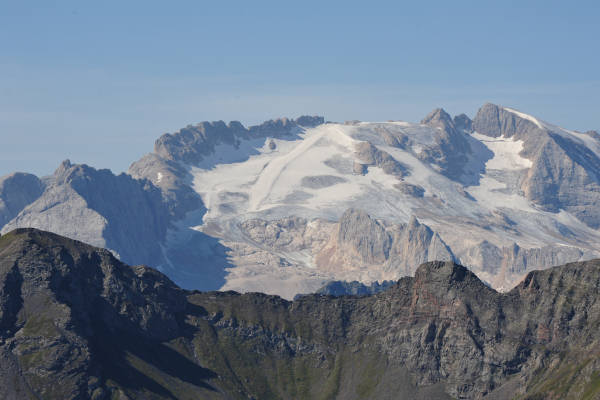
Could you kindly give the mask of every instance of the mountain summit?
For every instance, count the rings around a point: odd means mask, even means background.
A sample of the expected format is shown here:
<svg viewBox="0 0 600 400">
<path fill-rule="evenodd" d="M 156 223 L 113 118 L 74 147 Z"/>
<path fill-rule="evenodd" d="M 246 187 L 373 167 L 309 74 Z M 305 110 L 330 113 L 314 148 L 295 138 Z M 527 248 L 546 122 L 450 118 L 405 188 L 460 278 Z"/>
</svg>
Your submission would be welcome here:
<svg viewBox="0 0 600 400">
<path fill-rule="evenodd" d="M 3 399 L 192 399 L 315 399 L 381 399 L 412 398 L 422 399 L 572 398 L 598 398 L 599 344 L 597 337 L 600 312 L 600 261 L 594 260 L 529 273 L 524 281 L 507 294 L 498 293 L 484 284 L 467 269 L 451 262 L 429 262 L 418 267 L 414 278 L 404 278 L 384 292 L 367 297 L 309 295 L 292 302 L 258 293 L 183 291 L 161 273 L 145 266 L 130 267 L 117 260 L 110 252 L 47 232 L 19 228 L 0 237 L 0 384 Z"/>
<path fill-rule="evenodd" d="M 296 294 L 313 292 L 331 280 L 358 281 L 368 284 L 413 275 L 418 264 L 429 261 L 454 261 L 464 265 L 494 288 L 505 291 L 517 284 L 530 270 L 600 257 L 600 184 L 597 172 L 600 168 L 600 136 L 568 130 L 508 107 L 485 103 L 472 121 L 464 114 L 453 117 L 440 108 L 433 111 L 418 124 L 398 121 L 331 123 L 320 117 L 281 118 L 248 128 L 237 122 L 203 122 L 160 137 L 154 151 L 132 164 L 127 174 L 115 175 L 83 165 L 63 164 L 53 176 L 40 179 L 30 176 L 29 190 L 4 190 L 1 195 L 5 205 L 0 213 L 5 218 L 4 233 L 19 227 L 36 227 L 109 248 L 125 262 L 146 264 L 156 267 L 188 289 L 260 291 L 292 299 Z"/>
</svg>

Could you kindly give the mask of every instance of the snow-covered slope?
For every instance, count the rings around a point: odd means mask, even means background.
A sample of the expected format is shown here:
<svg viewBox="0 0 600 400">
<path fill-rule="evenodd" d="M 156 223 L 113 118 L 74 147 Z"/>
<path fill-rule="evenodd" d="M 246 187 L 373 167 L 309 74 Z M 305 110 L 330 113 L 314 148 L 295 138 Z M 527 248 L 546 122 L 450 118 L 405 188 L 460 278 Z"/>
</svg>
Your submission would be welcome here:
<svg viewBox="0 0 600 400">
<path fill-rule="evenodd" d="M 247 129 L 237 122 L 205 122 L 157 139 L 154 152 L 133 163 L 129 172 L 149 194 L 154 186 L 162 191 L 162 204 L 154 206 L 154 220 L 167 227 L 156 231 L 152 244 L 136 240 L 135 232 L 148 224 L 148 213 L 128 212 L 122 222 L 115 210 L 85 195 L 99 192 L 105 180 L 90 179 L 82 200 L 69 208 L 69 214 L 81 216 L 80 230 L 88 241 L 111 244 L 120 253 L 134 241 L 136 250 L 127 254 L 130 264 L 142 260 L 160 268 L 185 288 L 258 291 L 290 297 L 315 290 L 330 280 L 373 282 L 410 275 L 421 262 L 439 259 L 453 259 L 467 266 L 497 289 L 509 289 L 529 270 L 600 256 L 600 184 L 597 172 L 600 168 L 600 134 L 568 131 L 516 110 L 486 103 L 472 122 L 465 114 L 452 118 L 439 108 L 418 123 L 396 121 L 374 122 L 326 123 L 319 117 L 301 117 L 296 120 L 280 119 Z M 35 204 L 22 211 L 4 230 L 43 219 L 45 229 L 65 229 L 59 213 L 50 213 L 41 206 L 59 197 L 63 186 L 51 185 Z M 90 231 L 83 220 L 88 213 L 106 221 L 103 226 L 128 226 L 128 243 L 116 243 L 112 230 Z"/>
<path fill-rule="evenodd" d="M 477 132 L 455 131 L 470 145 L 461 166 L 463 179 L 453 179 L 443 172 L 441 167 L 422 155 L 439 145 L 445 129 L 453 128 L 403 122 L 349 123 L 330 123 L 299 129 L 290 137 L 248 139 L 241 141 L 235 149 L 226 144 L 216 146 L 213 153 L 190 168 L 194 190 L 200 195 L 207 209 L 201 220 L 183 221 L 180 227 L 193 229 L 219 239 L 229 256 L 224 288 L 239 290 L 259 290 L 290 297 L 296 293 L 313 289 L 324 281 L 335 279 L 360 279 L 364 281 L 395 279 L 405 274 L 404 270 L 390 266 L 390 260 L 373 263 L 358 259 L 334 268 L 319 263 L 323 250 L 335 251 L 337 223 L 348 208 L 365 210 L 373 219 L 380 220 L 392 236 L 393 226 L 405 226 L 413 216 L 431 229 L 451 250 L 452 256 L 467 265 L 498 288 L 509 288 L 528 270 L 556 260 L 585 258 L 597 255 L 600 233 L 567 211 L 552 212 L 544 209 L 526 197 L 521 186 L 534 162 L 524 155 L 524 140 L 516 137 L 492 136 Z M 242 228 L 246 221 L 278 224 L 290 216 L 305 219 L 305 227 L 289 234 L 303 244 L 271 246 L 267 244 L 269 231 L 258 239 Z M 525 265 L 513 269 L 507 264 L 517 243 L 517 254 Z M 323 239 L 305 238 L 311 223 L 318 224 Z M 491 261 L 480 253 L 489 251 L 490 245 L 496 253 L 493 267 L 482 263 Z M 534 117 L 508 110 L 538 126 L 542 126 Z M 382 159 L 393 160 L 399 168 L 387 168 Z M 272 228 L 271 236 L 281 235 L 287 228 Z"/>
</svg>

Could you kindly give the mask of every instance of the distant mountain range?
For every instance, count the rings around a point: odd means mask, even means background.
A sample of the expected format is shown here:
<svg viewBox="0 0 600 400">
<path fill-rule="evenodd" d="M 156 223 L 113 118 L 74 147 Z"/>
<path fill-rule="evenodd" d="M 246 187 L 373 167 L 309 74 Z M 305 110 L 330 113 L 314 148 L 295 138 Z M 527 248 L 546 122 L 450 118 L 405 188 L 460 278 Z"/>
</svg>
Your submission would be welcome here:
<svg viewBox="0 0 600 400">
<path fill-rule="evenodd" d="M 257 291 L 292 299 L 296 294 L 314 292 L 330 281 L 359 281 L 365 284 L 413 275 L 417 266 L 426 261 L 454 261 L 467 267 L 493 288 L 509 291 L 531 270 L 600 257 L 600 135 L 593 131 L 583 133 L 564 129 L 510 108 L 486 103 L 472 120 L 465 115 L 451 117 L 442 109 L 434 110 L 418 124 L 398 121 L 331 123 L 318 116 L 274 120 L 248 129 L 238 122 L 204 122 L 158 138 L 154 152 L 133 163 L 127 174 L 115 175 L 109 171 L 63 162 L 52 176 L 40 178 L 19 172 L 0 178 L 0 222 L 3 234 L 19 227 L 39 228 L 109 249 L 126 263 L 154 266 L 187 289 Z"/>
<path fill-rule="evenodd" d="M 414 277 L 405 277 L 381 293 L 369 296 L 306 295 L 293 302 L 258 293 L 183 291 L 159 271 L 143 266 L 130 267 L 120 262 L 109 252 L 47 232 L 21 228 L 0 237 L 0 397 L 5 400 L 42 399 L 52 400 L 103 399 L 452 399 L 600 399 L 600 339 L 600 259 L 528 273 L 519 285 L 504 295 L 488 287 L 467 269 L 451 262 L 428 262 L 417 268 Z"/>
</svg>

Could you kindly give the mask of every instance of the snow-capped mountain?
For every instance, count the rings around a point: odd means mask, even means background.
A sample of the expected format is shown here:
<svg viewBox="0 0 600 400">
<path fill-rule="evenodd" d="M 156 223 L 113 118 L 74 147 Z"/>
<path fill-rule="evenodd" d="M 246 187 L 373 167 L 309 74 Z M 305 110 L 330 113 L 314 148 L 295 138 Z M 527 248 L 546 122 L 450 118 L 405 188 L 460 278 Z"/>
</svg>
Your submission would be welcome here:
<svg viewBox="0 0 600 400">
<path fill-rule="evenodd" d="M 455 260 L 467 266 L 495 288 L 506 289 L 515 285 L 528 270 L 600 256 L 600 135 L 595 132 L 581 133 L 560 128 L 509 108 L 485 104 L 472 121 L 464 114 L 453 118 L 439 108 L 418 124 L 398 121 L 330 123 L 319 117 L 274 120 L 248 129 L 236 122 L 201 123 L 157 139 L 154 152 L 131 165 L 129 174 L 116 177 L 108 171 L 64 164 L 53 177 L 43 179 L 45 191 L 2 228 L 2 233 L 23 226 L 41 228 L 111 248 L 129 263 L 145 263 L 158 267 L 186 288 L 259 291 L 288 297 L 316 290 L 329 280 L 373 282 L 411 275 L 420 263 L 433 260 Z"/>
</svg>

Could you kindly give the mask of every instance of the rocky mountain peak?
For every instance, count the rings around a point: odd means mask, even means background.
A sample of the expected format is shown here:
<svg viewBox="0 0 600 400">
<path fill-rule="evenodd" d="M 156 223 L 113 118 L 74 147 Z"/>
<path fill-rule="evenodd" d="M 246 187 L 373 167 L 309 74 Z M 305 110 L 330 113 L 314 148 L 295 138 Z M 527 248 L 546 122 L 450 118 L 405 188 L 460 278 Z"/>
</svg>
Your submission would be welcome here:
<svg viewBox="0 0 600 400">
<path fill-rule="evenodd" d="M 320 116 L 312 116 L 305 115 L 298 117 L 295 122 L 299 125 L 305 127 L 314 127 L 325 123 L 324 117 Z"/>
<path fill-rule="evenodd" d="M 450 128 L 454 129 L 454 124 L 452 119 L 450 115 L 442 108 L 437 108 L 430 112 L 421 122 L 421 124 L 426 125 L 437 127 L 442 127 L 446 129 Z"/>
<path fill-rule="evenodd" d="M 297 119 L 281 118 L 266 121 L 261 124 L 247 128 L 237 121 L 232 121 L 227 125 L 222 121 L 209 122 L 205 121 L 195 125 L 190 125 L 174 133 L 166 133 L 156 140 L 154 148 L 155 154 L 164 159 L 182 162 L 195 165 L 208 155 L 213 153 L 216 145 L 225 144 L 236 146 L 243 139 L 269 137 L 284 137 L 289 135 L 296 129 L 303 127 L 313 127 L 324 123 L 324 118 L 319 116 L 302 116 Z"/>
<path fill-rule="evenodd" d="M 494 291 L 483 284 L 476 275 L 466 268 L 451 261 L 432 261 L 420 265 L 415 272 L 415 285 L 422 286 L 433 287 L 435 292 L 442 293 L 458 287 L 473 286 L 479 290 L 489 290 Z"/>
<path fill-rule="evenodd" d="M 69 170 L 72 166 L 72 162 L 68 159 L 63 160 L 59 166 L 58 166 L 53 175 L 56 177 L 61 176 L 63 176 L 67 170 Z"/>
<path fill-rule="evenodd" d="M 472 132 L 472 121 L 466 114 L 462 113 L 454 117 L 453 121 L 456 129 L 461 130 L 468 132 Z"/>
<path fill-rule="evenodd" d="M 561 398 L 598 398 L 599 344 L 598 345 L 600 260 L 571 264 L 529 274 L 520 286 L 505 295 L 488 288 L 465 268 L 450 262 L 431 262 L 419 265 L 414 278 L 406 277 L 383 292 L 367 296 L 341 296 L 305 295 L 292 302 L 260 293 L 186 291 L 177 287 L 163 274 L 148 267 L 124 265 L 105 250 L 47 232 L 19 228 L 0 237 L 0 383 L 3 398 L 88 399 L 164 399 L 197 398 L 208 399 L 319 398 L 324 393 L 335 399 L 377 399 L 410 398 L 420 399 L 555 398 L 559 386 Z M 290 374 L 298 374 L 302 380 L 290 380 Z"/>
<path fill-rule="evenodd" d="M 228 125 L 227 123 L 227 127 L 232 130 L 240 131 L 244 131 L 246 129 L 241 122 L 237 121 L 230 121 Z"/>
<path fill-rule="evenodd" d="M 481 107 L 473 120 L 473 130 L 479 133 L 494 137 L 509 137 L 516 136 L 520 138 L 543 129 L 534 118 L 511 109 L 490 103 L 486 103 Z"/>
<path fill-rule="evenodd" d="M 460 180 L 464 173 L 464 169 L 468 160 L 467 154 L 471 153 L 471 148 L 464 133 L 456 129 L 455 125 L 449 114 L 442 109 L 438 108 L 429 113 L 420 123 L 437 129 L 435 143 L 426 147 L 418 156 L 422 160 L 427 162 L 436 164 L 440 167 L 443 174 L 454 180 Z"/>
<path fill-rule="evenodd" d="M 0 227 L 9 222 L 12 218 L 16 217 L 21 210 L 41 196 L 44 190 L 44 184 L 35 175 L 17 172 L 1 177 L 0 178 Z"/>
<path fill-rule="evenodd" d="M 385 229 L 380 223 L 363 210 L 351 208 L 344 212 L 339 222 L 338 235 L 338 243 L 343 248 L 347 247 L 356 251 L 363 261 L 368 263 L 383 262 L 387 259 L 389 252 L 391 242 L 390 238 Z"/>
<path fill-rule="evenodd" d="M 408 223 L 407 228 L 409 230 L 413 230 L 419 228 L 421 225 L 416 216 L 414 215 L 412 215 Z"/>
<path fill-rule="evenodd" d="M 68 160 L 64 160 L 54 172 L 53 176 L 56 182 L 63 183 L 71 179 L 75 176 L 83 177 L 89 173 L 90 167 L 85 164 L 73 164 Z"/>
</svg>

